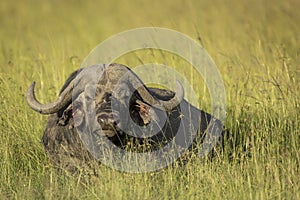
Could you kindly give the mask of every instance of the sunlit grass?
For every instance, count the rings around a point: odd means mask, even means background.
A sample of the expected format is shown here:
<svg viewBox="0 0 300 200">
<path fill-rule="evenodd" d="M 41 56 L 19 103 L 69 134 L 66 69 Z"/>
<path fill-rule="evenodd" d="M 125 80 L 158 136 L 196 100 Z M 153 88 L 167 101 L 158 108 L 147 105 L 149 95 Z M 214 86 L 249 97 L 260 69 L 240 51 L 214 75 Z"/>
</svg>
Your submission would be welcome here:
<svg viewBox="0 0 300 200">
<path fill-rule="evenodd" d="M 300 117 L 300 87 L 299 83 L 300 73 L 299 47 L 300 43 L 300 23 L 299 1 L 290 0 L 286 1 L 232 1 L 225 3 L 221 0 L 213 1 L 153 1 L 149 4 L 142 1 L 132 1 L 129 6 L 127 2 L 107 1 L 97 4 L 93 2 L 72 0 L 44 2 L 34 1 L 0 2 L 0 67 L 0 133 L 0 199 L 135 199 L 296 199 L 300 199 Z M 25 100 L 25 91 L 34 79 L 37 83 L 37 97 L 43 102 L 50 102 L 55 98 L 68 75 L 77 68 L 92 48 L 111 35 L 129 29 L 144 26 L 160 26 L 177 30 L 189 35 L 205 48 L 217 64 L 225 84 L 227 101 L 227 115 L 225 126 L 231 132 L 226 138 L 225 151 L 213 159 L 193 159 L 185 165 L 176 165 L 155 173 L 133 174 L 124 173 L 99 165 L 100 176 L 96 178 L 88 178 L 81 174 L 74 177 L 58 173 L 50 164 L 40 141 L 48 116 L 41 116 L 30 109 Z M 185 61 L 171 55 L 164 57 L 158 52 L 137 52 L 123 56 L 118 61 L 133 67 L 142 63 L 155 62 L 173 66 L 189 80 L 198 94 L 200 108 L 210 111 L 210 101 L 209 94 L 202 79 L 192 71 L 184 70 L 181 66 L 188 66 Z"/>
</svg>

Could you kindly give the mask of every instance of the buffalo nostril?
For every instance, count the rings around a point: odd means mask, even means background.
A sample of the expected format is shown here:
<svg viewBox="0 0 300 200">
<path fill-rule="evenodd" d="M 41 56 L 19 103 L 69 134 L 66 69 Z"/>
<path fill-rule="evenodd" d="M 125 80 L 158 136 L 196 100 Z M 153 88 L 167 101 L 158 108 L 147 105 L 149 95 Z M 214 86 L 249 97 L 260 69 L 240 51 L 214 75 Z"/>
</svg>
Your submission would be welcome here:
<svg viewBox="0 0 300 200">
<path fill-rule="evenodd" d="M 104 123 L 105 122 L 104 119 L 101 118 L 99 119 L 100 123 Z"/>
<path fill-rule="evenodd" d="M 116 120 L 112 123 L 116 126 L 120 125 L 120 120 Z"/>
<path fill-rule="evenodd" d="M 122 124 L 120 120 L 118 120 L 114 121 L 114 125 L 113 123 L 114 127 L 116 127 L 117 129 L 121 129 L 122 131 L 123 127 Z"/>
</svg>

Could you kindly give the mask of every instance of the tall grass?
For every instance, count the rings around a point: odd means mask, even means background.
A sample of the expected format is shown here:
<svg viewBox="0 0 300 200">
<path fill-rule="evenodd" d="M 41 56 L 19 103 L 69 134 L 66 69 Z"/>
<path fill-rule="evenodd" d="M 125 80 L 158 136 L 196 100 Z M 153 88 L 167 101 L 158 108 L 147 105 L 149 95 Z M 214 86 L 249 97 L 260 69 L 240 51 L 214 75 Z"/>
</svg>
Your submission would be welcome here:
<svg viewBox="0 0 300 200">
<path fill-rule="evenodd" d="M 300 27 L 299 1 L 294 0 L 282 1 L 277 0 L 231 1 L 154 1 L 148 2 L 142 1 L 120 2 L 115 0 L 99 2 L 70 0 L 66 1 L 20 1 L 1 1 L 0 6 L 0 52 L 0 114 L 0 199 L 221 199 L 300 199 L 300 116 L 300 97 L 299 93 L 300 61 L 299 57 Z M 225 151 L 212 160 L 195 158 L 185 165 L 176 165 L 154 173 L 134 174 L 122 173 L 104 166 L 99 166 L 100 177 L 89 179 L 80 174 L 74 177 L 59 173 L 51 166 L 40 142 L 47 117 L 35 113 L 27 106 L 24 95 L 32 80 L 37 80 L 37 97 L 44 102 L 50 102 L 56 97 L 68 74 L 79 67 L 81 62 L 93 47 L 111 35 L 129 29 L 142 26 L 160 26 L 174 29 L 189 35 L 203 45 L 217 64 L 226 87 L 227 105 L 227 116 L 225 124 L 230 133 L 226 138 Z M 173 66 L 180 71 L 186 63 L 171 56 L 163 58 L 156 52 L 138 52 L 134 54 L 128 54 L 118 60 L 132 67 L 147 61 L 160 62 Z M 209 111 L 210 99 L 202 79 L 194 76 L 190 72 L 185 74 L 191 81 L 199 96 L 200 107 Z"/>
</svg>

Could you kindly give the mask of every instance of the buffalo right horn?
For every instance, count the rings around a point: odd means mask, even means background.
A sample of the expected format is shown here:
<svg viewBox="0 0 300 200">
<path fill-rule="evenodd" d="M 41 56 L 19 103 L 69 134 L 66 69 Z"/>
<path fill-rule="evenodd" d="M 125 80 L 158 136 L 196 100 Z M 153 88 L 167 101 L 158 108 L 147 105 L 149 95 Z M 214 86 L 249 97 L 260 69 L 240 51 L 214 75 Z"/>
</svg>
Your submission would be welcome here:
<svg viewBox="0 0 300 200">
<path fill-rule="evenodd" d="M 152 106 L 156 107 L 160 109 L 165 109 L 169 111 L 170 111 L 174 108 L 180 104 L 184 97 L 184 91 L 183 87 L 178 80 L 177 82 L 176 80 L 177 85 L 177 88 L 174 97 L 173 97 L 169 100 L 164 101 L 164 100 L 157 99 L 153 96 L 151 95 L 149 91 L 139 78 L 132 72 L 131 73 L 129 76 L 129 79 L 133 87 L 136 89 L 143 100 L 145 102 Z"/>
</svg>

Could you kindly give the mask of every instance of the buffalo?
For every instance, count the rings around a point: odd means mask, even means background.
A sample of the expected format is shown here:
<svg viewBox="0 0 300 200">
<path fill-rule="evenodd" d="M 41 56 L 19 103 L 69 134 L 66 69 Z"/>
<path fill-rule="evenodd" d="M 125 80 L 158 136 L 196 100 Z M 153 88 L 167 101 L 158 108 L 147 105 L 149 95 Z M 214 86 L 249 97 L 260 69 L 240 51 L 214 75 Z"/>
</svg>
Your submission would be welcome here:
<svg viewBox="0 0 300 200">
<path fill-rule="evenodd" d="M 29 106 L 38 113 L 50 115 L 42 139 L 45 150 L 53 164 L 69 171 L 75 171 L 79 168 L 95 168 L 94 164 L 101 158 L 101 143 L 99 139 L 104 138 L 114 146 L 126 151 L 143 152 L 156 151 L 169 144 L 171 149 L 176 149 L 178 155 L 182 155 L 180 149 L 186 150 L 195 148 L 199 142 L 203 145 L 200 154 L 206 154 L 219 139 L 219 135 L 222 135 L 222 123 L 212 115 L 196 108 L 184 99 L 184 89 L 178 81 L 176 91 L 147 87 L 134 72 L 122 64 L 113 63 L 108 65 L 100 64 L 78 70 L 72 73 L 62 88 L 58 97 L 53 103 L 43 104 L 36 99 L 34 90 L 35 82 L 30 86 L 26 96 Z"/>
</svg>

